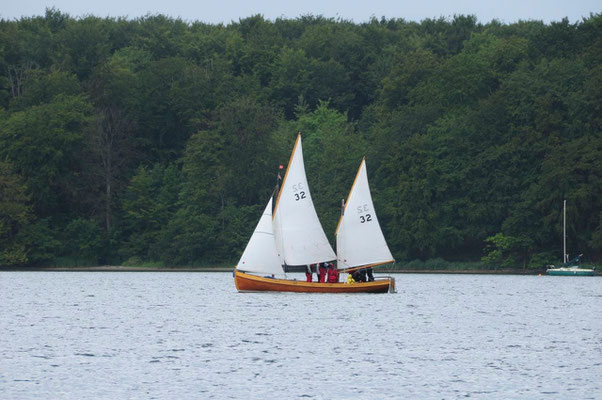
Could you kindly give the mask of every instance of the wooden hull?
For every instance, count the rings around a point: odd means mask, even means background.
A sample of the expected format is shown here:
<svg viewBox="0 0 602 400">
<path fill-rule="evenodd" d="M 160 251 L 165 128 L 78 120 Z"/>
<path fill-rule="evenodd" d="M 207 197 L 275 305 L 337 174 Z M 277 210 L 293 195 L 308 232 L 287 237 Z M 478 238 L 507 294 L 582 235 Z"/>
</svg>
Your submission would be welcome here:
<svg viewBox="0 0 602 400">
<path fill-rule="evenodd" d="M 395 278 L 389 277 L 371 282 L 359 282 L 351 284 L 343 283 L 329 283 L 309 282 L 294 280 L 269 278 L 248 274 L 235 269 L 234 274 L 235 283 L 236 287 L 239 292 L 256 292 L 263 291 L 286 292 L 325 293 L 385 293 L 395 291 Z"/>
</svg>

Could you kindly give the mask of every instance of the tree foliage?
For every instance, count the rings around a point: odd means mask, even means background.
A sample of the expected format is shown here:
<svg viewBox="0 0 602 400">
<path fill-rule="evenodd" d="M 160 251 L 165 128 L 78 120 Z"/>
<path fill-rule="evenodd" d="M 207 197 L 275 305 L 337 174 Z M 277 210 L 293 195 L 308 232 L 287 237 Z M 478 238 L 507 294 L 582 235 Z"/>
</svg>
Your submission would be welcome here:
<svg viewBox="0 0 602 400">
<path fill-rule="evenodd" d="M 536 267 L 560 257 L 562 199 L 568 200 L 568 247 L 597 262 L 602 256 L 602 17 L 599 13 L 572 24 L 566 19 L 546 24 L 539 21 L 483 22 L 466 15 L 412 22 L 401 19 L 374 18 L 363 24 L 311 15 L 271 21 L 257 14 L 222 26 L 152 15 L 136 19 L 87 17 L 75 18 L 51 8 L 44 15 L 0 22 L 0 265 L 46 265 L 68 259 L 78 263 L 124 262 L 129 259 L 180 265 L 233 262 L 239 256 L 276 182 L 278 165 L 286 164 L 297 132 L 302 131 L 308 179 L 318 214 L 330 239 L 338 217 L 340 199 L 346 196 L 361 158 L 366 156 L 372 191 L 381 223 L 395 257 L 400 260 L 485 260 L 499 266 Z"/>
</svg>

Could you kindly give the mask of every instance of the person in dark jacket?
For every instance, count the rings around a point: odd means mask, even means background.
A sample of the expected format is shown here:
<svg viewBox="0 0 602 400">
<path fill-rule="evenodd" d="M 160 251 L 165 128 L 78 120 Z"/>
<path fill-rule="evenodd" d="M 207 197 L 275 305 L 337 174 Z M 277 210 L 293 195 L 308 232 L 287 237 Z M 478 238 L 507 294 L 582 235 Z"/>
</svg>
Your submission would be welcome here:
<svg viewBox="0 0 602 400">
<path fill-rule="evenodd" d="M 370 267 L 365 269 L 367 274 L 367 280 L 370 282 L 374 281 L 373 271 L 372 267 Z"/>
<path fill-rule="evenodd" d="M 363 268 L 359 270 L 359 281 L 364 282 L 368 281 L 367 280 L 367 273 L 365 268 Z"/>
<path fill-rule="evenodd" d="M 364 273 L 360 272 L 363 270 L 354 270 L 352 274 L 353 278 L 355 281 L 356 282 L 365 282 L 366 280 L 366 276 L 364 271 Z"/>
</svg>

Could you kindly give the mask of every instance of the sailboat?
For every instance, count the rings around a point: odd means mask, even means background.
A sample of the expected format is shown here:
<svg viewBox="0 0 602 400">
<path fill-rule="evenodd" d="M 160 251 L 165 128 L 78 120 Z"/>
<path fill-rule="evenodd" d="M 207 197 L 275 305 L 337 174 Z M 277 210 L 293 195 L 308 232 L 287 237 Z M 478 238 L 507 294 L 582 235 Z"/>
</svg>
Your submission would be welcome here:
<svg viewBox="0 0 602 400">
<path fill-rule="evenodd" d="M 369 211 L 357 216 L 350 212 L 343 212 L 337 228 L 337 248 L 341 256 L 337 257 L 326 237 L 314 207 L 305 172 L 301 139 L 300 133 L 296 140 L 285 175 L 274 200 L 272 195 L 234 271 L 234 279 L 237 290 L 241 292 L 258 291 L 335 293 L 378 293 L 395 292 L 395 280 L 391 277 L 380 278 L 370 282 L 341 283 L 311 282 L 287 278 L 284 266 L 304 266 L 337 259 L 339 269 L 349 270 L 354 267 L 368 267 L 394 261 L 388 248 L 374 212 L 365 169 L 365 160 L 363 160 L 347 200 L 347 208 L 366 206 Z M 363 217 L 366 222 L 362 223 L 363 229 L 350 219 Z M 353 248 L 360 242 L 362 247 Z"/>
<path fill-rule="evenodd" d="M 584 268 L 580 266 L 582 254 L 581 254 L 569 261 L 569 255 L 566 250 L 566 200 L 564 200 L 563 205 L 563 266 L 557 268 L 552 265 L 547 270 L 548 275 L 561 276 L 595 276 L 595 268 Z"/>
</svg>

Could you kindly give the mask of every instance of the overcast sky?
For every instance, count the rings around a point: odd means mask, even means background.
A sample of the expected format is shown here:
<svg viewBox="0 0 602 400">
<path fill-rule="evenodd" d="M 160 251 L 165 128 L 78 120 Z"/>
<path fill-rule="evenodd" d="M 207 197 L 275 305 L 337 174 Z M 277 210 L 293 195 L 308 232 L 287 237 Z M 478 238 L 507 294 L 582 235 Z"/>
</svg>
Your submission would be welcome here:
<svg viewBox="0 0 602 400">
<path fill-rule="evenodd" d="M 368 0 L 364 1 L 330 0 L 157 0 L 0 0 L 0 19 L 17 19 L 23 16 L 29 17 L 44 14 L 46 8 L 53 7 L 74 17 L 84 16 L 90 14 L 101 17 L 121 17 L 134 18 L 150 14 L 162 14 L 181 18 L 187 21 L 201 21 L 209 23 L 228 23 L 256 14 L 262 14 L 265 18 L 273 20 L 279 17 L 292 18 L 310 14 L 351 20 L 357 23 L 368 21 L 371 17 L 402 18 L 408 20 L 419 21 L 427 18 L 450 17 L 456 14 L 475 14 L 480 22 L 488 22 L 494 18 L 507 23 L 530 19 L 542 20 L 545 22 L 558 21 L 567 16 L 571 22 L 577 22 L 593 13 L 600 13 L 602 9 L 602 0 L 457 0 L 453 1 L 441 0 Z"/>
</svg>

